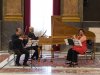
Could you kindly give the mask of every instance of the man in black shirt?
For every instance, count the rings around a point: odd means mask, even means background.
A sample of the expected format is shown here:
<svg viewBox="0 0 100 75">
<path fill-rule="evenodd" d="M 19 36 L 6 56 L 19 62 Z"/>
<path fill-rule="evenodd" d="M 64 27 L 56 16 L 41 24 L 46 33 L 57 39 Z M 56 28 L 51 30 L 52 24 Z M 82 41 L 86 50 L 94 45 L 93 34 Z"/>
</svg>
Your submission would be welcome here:
<svg viewBox="0 0 100 75">
<path fill-rule="evenodd" d="M 38 40 L 38 36 L 37 38 L 34 33 L 34 30 L 31 26 L 29 29 L 28 37 L 32 40 Z M 38 60 L 38 45 L 36 45 L 31 47 L 30 48 L 30 49 L 34 49 L 35 51 L 31 58 L 34 59 Z"/>
<path fill-rule="evenodd" d="M 17 55 L 15 63 L 17 63 L 14 65 L 21 66 L 19 62 L 20 58 L 21 55 L 24 54 L 25 54 L 25 56 L 23 64 L 24 66 L 28 66 L 27 63 L 29 56 L 29 51 L 24 48 L 24 46 L 27 42 L 27 40 L 24 40 L 21 35 L 22 33 L 22 32 L 21 28 L 17 28 L 16 31 L 17 32 L 13 35 L 12 35 L 13 49 L 16 55 Z"/>
</svg>

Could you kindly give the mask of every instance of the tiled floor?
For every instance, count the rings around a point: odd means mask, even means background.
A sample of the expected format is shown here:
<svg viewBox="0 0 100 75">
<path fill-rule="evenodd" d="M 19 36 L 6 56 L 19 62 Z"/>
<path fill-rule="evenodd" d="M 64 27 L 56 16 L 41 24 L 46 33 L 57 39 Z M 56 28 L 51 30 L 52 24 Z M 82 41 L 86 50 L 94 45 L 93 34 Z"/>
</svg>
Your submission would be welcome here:
<svg viewBox="0 0 100 75">
<path fill-rule="evenodd" d="M 26 69 L 28 68 L 24 69 L 15 69 L 17 71 L 15 72 L 14 73 L 12 69 L 9 69 L 9 70 L 13 72 L 6 72 L 8 69 L 5 69 L 5 71 L 1 73 L 0 74 L 5 73 L 2 75 L 6 74 L 4 75 L 13 75 L 11 74 L 16 75 L 22 75 L 20 74 L 25 75 L 32 75 L 30 74 L 35 75 L 100 75 L 100 69 L 95 68 L 97 69 L 83 68 L 64 68 L 56 67 L 58 68 L 47 67 L 42 68 L 44 67 L 33 70 L 35 69 Z M 20 70 L 24 71 L 22 72 L 20 72 Z M 31 72 L 32 71 L 34 72 Z"/>
<path fill-rule="evenodd" d="M 100 57 L 98 56 L 96 56 L 96 58 L 95 62 L 93 62 L 89 60 L 90 61 L 81 60 L 81 62 L 78 62 L 82 65 L 81 66 L 73 67 L 75 68 L 71 67 L 67 67 L 67 65 L 63 63 L 66 61 L 63 60 L 65 58 L 66 54 L 67 53 L 62 52 L 62 53 L 57 52 L 55 55 L 55 56 L 57 59 L 56 58 L 52 64 L 51 63 L 50 61 L 48 66 L 48 60 L 47 60 L 44 62 L 42 61 L 45 60 L 45 59 L 50 57 L 50 56 L 49 52 L 45 52 L 43 55 L 43 60 L 40 62 L 35 61 L 35 63 L 36 69 L 33 65 L 32 69 L 30 66 L 26 67 L 20 66 L 22 67 L 14 66 L 14 60 L 11 59 L 13 59 L 13 55 L 10 55 L 10 59 L 9 60 L 10 62 L 8 63 L 7 59 L 9 56 L 6 52 L 6 54 L 4 53 L 0 53 L 0 61 L 1 59 L 0 66 L 0 75 L 100 75 Z M 23 60 L 24 54 L 21 58 L 21 60 Z M 82 64 L 85 62 L 87 64 Z M 61 63 L 61 65 L 58 64 Z M 1 67 L 5 66 L 4 67 L 4 68 Z M 64 58 L 62 59 L 59 58 Z"/>
</svg>

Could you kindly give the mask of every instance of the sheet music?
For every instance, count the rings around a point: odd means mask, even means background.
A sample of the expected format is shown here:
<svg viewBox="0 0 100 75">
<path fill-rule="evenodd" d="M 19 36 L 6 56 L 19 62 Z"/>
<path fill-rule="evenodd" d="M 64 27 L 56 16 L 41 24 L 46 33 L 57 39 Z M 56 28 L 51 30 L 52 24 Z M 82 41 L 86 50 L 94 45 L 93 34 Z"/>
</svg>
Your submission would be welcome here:
<svg viewBox="0 0 100 75">
<path fill-rule="evenodd" d="M 25 47 L 25 48 L 38 45 L 39 40 L 28 40 L 28 42 Z"/>
<path fill-rule="evenodd" d="M 82 46 L 82 44 L 80 40 L 76 39 L 72 39 L 74 43 L 74 45 L 78 46 Z M 68 39 L 64 39 L 66 45 L 69 45 Z"/>
<path fill-rule="evenodd" d="M 34 46 L 38 45 L 39 40 L 31 40 L 32 42 L 32 46 Z"/>
<path fill-rule="evenodd" d="M 69 39 L 64 39 L 64 40 L 67 46 L 68 44 L 69 46 L 68 40 Z"/>
<path fill-rule="evenodd" d="M 81 41 L 77 39 L 73 39 L 74 43 L 74 45 L 78 46 L 82 46 L 82 45 Z"/>
</svg>

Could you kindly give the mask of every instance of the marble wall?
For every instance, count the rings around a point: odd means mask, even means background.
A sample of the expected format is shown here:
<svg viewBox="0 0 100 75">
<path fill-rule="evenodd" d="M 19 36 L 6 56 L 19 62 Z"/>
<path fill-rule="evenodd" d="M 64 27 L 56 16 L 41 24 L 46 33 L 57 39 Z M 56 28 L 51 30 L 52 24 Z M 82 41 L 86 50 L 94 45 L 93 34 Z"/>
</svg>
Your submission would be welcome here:
<svg viewBox="0 0 100 75">
<path fill-rule="evenodd" d="M 23 30 L 23 22 L 19 21 L 3 21 L 2 26 L 2 38 L 1 43 L 2 41 L 2 47 L 1 45 L 2 50 L 7 50 L 8 48 L 8 43 L 11 38 L 12 35 L 14 34 L 17 27 L 21 27 Z"/>
<path fill-rule="evenodd" d="M 2 24 L 0 24 L 2 30 L 1 31 L 1 35 L 2 33 L 1 38 L 1 44 L 0 42 L 1 46 L 1 50 L 7 50 L 8 48 L 8 43 L 11 38 L 11 35 L 15 33 L 16 28 L 19 27 L 23 29 L 24 25 L 23 21 L 24 15 L 24 0 L 3 0 L 3 7 L 2 8 L 3 10 L 2 15 L 3 13 Z"/>
<path fill-rule="evenodd" d="M 23 0 L 3 0 L 3 19 L 6 20 L 11 20 L 9 21 L 16 20 L 22 20 L 23 18 L 23 14 L 24 16 L 23 12 L 24 8 L 23 9 L 24 4 Z"/>
</svg>

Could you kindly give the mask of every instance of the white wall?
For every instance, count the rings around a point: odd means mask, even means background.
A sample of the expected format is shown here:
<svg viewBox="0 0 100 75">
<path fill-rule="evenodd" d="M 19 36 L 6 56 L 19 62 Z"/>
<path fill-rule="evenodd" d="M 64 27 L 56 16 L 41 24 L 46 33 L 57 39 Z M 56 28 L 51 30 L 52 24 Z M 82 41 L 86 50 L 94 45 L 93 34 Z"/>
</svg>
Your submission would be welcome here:
<svg viewBox="0 0 100 75">
<path fill-rule="evenodd" d="M 90 26 L 89 31 L 93 31 L 91 32 L 95 33 L 96 37 L 96 43 L 100 43 L 100 28 L 95 27 L 91 27 Z"/>
</svg>

